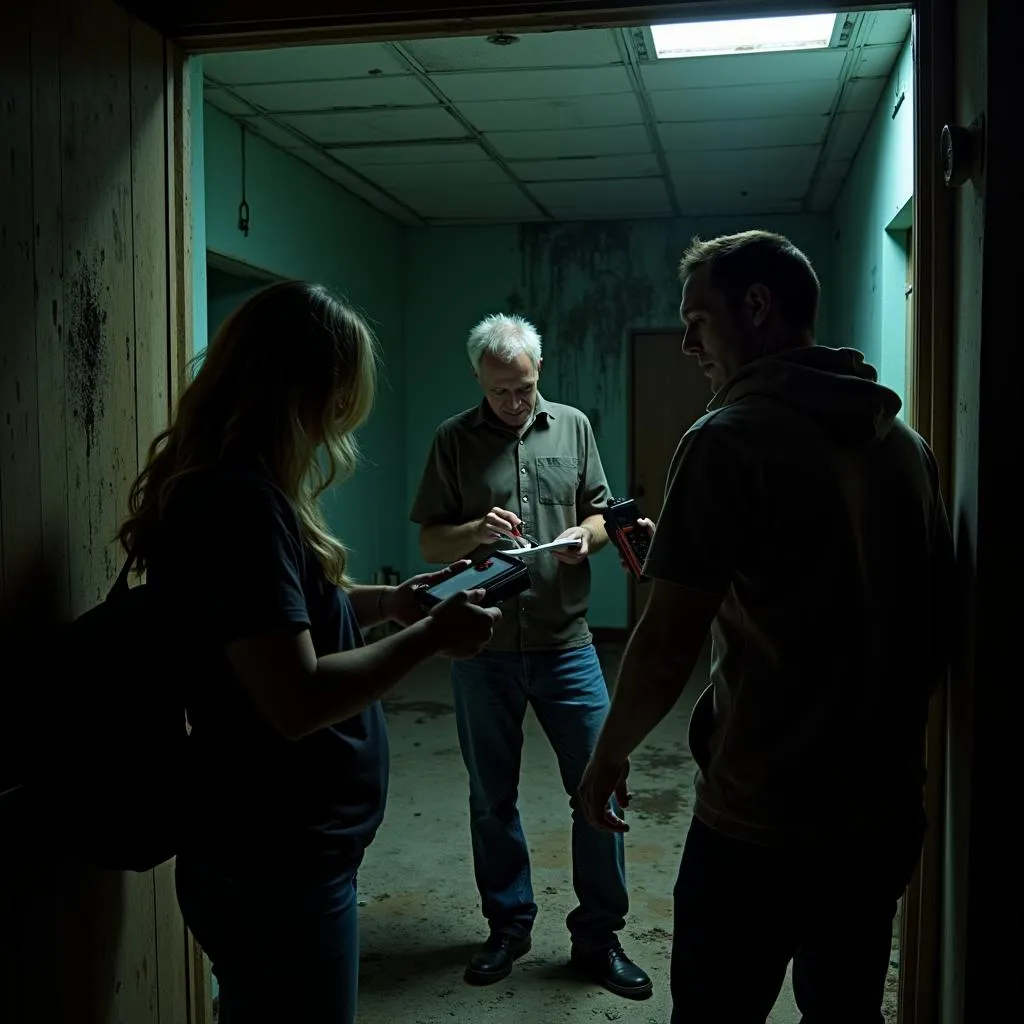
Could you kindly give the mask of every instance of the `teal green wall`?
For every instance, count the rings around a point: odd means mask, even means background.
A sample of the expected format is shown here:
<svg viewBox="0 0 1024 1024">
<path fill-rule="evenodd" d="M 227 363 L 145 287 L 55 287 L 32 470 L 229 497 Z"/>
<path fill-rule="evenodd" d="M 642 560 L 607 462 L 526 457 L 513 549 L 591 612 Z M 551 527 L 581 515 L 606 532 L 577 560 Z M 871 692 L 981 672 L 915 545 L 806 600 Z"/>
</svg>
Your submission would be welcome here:
<svg viewBox="0 0 1024 1024">
<path fill-rule="evenodd" d="M 879 370 L 880 380 L 905 398 L 906 384 L 906 229 L 911 226 L 913 183 L 913 81 L 911 45 L 908 39 L 886 87 L 833 210 L 834 236 L 833 278 L 837 286 L 832 297 L 832 324 L 835 343 L 861 349 Z M 894 117 L 897 96 L 904 96 Z"/>
<path fill-rule="evenodd" d="M 209 338 L 212 339 L 220 327 L 233 311 L 251 296 L 269 285 L 272 281 L 239 274 L 228 273 L 210 265 L 207 270 L 207 321 Z"/>
<path fill-rule="evenodd" d="M 901 232 L 908 226 L 913 174 L 911 68 L 909 45 L 903 52 L 832 214 L 813 215 L 404 229 L 292 157 L 249 135 L 247 161 L 251 227 L 248 239 L 236 229 L 241 194 L 239 125 L 212 107 L 205 107 L 206 243 L 212 250 L 279 275 L 321 281 L 342 293 L 368 316 L 382 341 L 384 380 L 374 417 L 360 438 L 367 458 L 356 479 L 334 490 L 326 504 L 331 525 L 353 549 L 353 569 L 364 580 L 385 563 L 407 574 L 423 568 L 408 511 L 436 424 L 480 399 L 463 348 L 468 329 L 488 312 L 519 311 L 536 322 L 545 339 L 544 394 L 584 409 L 593 422 L 613 492 L 627 493 L 627 343 L 631 329 L 675 327 L 679 289 L 674 267 L 689 239 L 758 226 L 785 233 L 810 256 L 822 280 L 824 292 L 818 332 L 821 343 L 858 347 L 879 367 L 882 380 L 903 395 L 905 382 L 905 259 Z M 627 623 L 627 594 L 624 576 L 611 551 L 595 558 L 591 625 L 618 628 Z M 227 313 L 231 301 L 215 297 L 210 309 L 211 328 Z M 894 118 L 892 110 L 898 84 L 905 97 Z"/>
<path fill-rule="evenodd" d="M 758 226 L 786 234 L 808 254 L 822 279 L 825 295 L 820 317 L 819 340 L 829 344 L 832 269 L 831 222 L 827 215 L 703 220 L 653 220 L 547 225 L 408 229 L 404 243 L 406 350 L 406 508 L 411 503 L 436 425 L 480 399 L 464 349 L 468 330 L 488 312 L 519 312 L 536 323 L 544 339 L 543 393 L 550 399 L 578 406 L 591 418 L 613 494 L 627 494 L 627 343 L 631 328 L 678 326 L 679 285 L 675 270 L 681 253 L 694 234 L 706 236 Z M 595 557 L 590 624 L 599 627 L 624 627 L 627 623 L 627 588 L 623 570 L 610 550 Z M 407 570 L 422 567 L 414 528 L 407 528 Z"/>
<path fill-rule="evenodd" d="M 365 460 L 354 479 L 334 489 L 325 499 L 325 512 L 333 529 L 352 550 L 352 571 L 366 581 L 381 564 L 402 566 L 407 528 L 405 480 L 405 400 L 402 367 L 402 337 L 401 226 L 291 156 L 249 133 L 246 140 L 246 197 L 250 207 L 250 230 L 247 238 L 236 227 L 241 193 L 240 125 L 209 104 L 205 108 L 205 169 L 206 245 L 214 251 L 281 276 L 320 282 L 343 296 L 366 316 L 380 340 L 384 366 L 376 408 L 370 423 L 359 434 Z"/>
<path fill-rule="evenodd" d="M 205 196 L 205 165 L 203 83 L 202 56 L 188 58 L 186 68 L 192 100 L 191 115 L 189 119 L 190 133 L 190 201 L 191 225 L 193 333 L 191 357 L 205 349 L 208 335 L 207 315 L 206 213 Z"/>
</svg>

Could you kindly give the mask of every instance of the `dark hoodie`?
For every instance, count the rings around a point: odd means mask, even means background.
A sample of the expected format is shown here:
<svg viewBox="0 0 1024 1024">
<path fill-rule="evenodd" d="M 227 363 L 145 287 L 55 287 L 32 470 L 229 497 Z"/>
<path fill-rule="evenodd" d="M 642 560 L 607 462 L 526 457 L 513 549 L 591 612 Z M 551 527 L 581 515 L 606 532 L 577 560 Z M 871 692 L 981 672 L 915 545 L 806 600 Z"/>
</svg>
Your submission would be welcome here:
<svg viewBox="0 0 1024 1024">
<path fill-rule="evenodd" d="M 784 402 L 804 412 L 846 441 L 864 443 L 886 437 L 902 405 L 899 395 L 877 383 L 877 373 L 860 352 L 849 348 L 835 349 L 817 346 L 791 350 L 750 363 L 730 378 L 713 398 L 708 408 L 714 410 L 757 396 Z"/>
<path fill-rule="evenodd" d="M 673 460 L 665 501 L 645 571 L 649 576 L 723 597 L 713 629 L 713 712 L 696 738 L 708 754 L 697 783 L 696 815 L 708 825 L 734 837 L 775 845 L 829 844 L 885 830 L 921 812 L 924 738 L 928 699 L 945 663 L 940 616 L 945 616 L 951 542 L 933 457 L 923 439 L 897 418 L 901 402 L 857 351 L 807 346 L 750 363 L 724 384 L 703 416 L 684 436 Z"/>
</svg>

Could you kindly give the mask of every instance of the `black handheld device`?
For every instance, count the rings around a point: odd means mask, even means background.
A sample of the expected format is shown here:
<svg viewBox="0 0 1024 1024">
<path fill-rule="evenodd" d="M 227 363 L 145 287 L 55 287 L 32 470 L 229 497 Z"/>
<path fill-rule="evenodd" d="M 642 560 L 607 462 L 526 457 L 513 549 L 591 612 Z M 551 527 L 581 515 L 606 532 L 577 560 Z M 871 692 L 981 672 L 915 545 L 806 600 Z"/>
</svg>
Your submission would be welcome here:
<svg viewBox="0 0 1024 1024">
<path fill-rule="evenodd" d="M 650 545 L 650 536 L 645 528 L 637 524 L 642 517 L 633 499 L 612 499 L 610 505 L 604 509 L 602 513 L 607 534 L 619 552 L 629 572 L 638 580 L 643 579 L 643 567 Z"/>
<path fill-rule="evenodd" d="M 486 594 L 480 603 L 484 606 L 495 606 L 507 601 L 528 589 L 531 584 L 529 570 L 522 560 L 512 557 L 500 551 L 494 551 L 483 559 L 460 570 L 440 583 L 419 592 L 419 598 L 422 605 L 429 609 L 459 591 L 483 589 Z"/>
</svg>

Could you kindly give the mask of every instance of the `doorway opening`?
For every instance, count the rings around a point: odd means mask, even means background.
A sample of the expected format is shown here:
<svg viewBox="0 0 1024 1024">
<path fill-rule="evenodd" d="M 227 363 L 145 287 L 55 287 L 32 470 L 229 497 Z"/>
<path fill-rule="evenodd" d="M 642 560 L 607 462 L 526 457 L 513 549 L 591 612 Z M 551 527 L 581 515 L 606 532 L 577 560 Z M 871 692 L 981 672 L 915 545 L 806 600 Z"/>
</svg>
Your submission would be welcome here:
<svg viewBox="0 0 1024 1024">
<path fill-rule="evenodd" d="M 206 317 L 208 338 L 196 340 L 197 353 L 216 332 L 231 313 L 249 297 L 269 285 L 282 279 L 280 275 L 208 249 L 206 253 Z"/>
<path fill-rule="evenodd" d="M 545 340 L 544 393 L 584 409 L 594 427 L 614 494 L 637 493 L 637 405 L 659 415 L 658 361 L 672 349 L 680 373 L 689 365 L 678 353 L 676 260 L 689 239 L 757 225 L 786 233 L 812 257 L 825 286 L 822 343 L 863 348 L 891 387 L 896 381 L 881 364 L 884 327 L 871 295 L 889 291 L 880 254 L 884 240 L 896 241 L 892 207 L 913 208 L 913 137 L 909 11 L 844 13 L 821 51 L 658 57 L 649 27 L 416 39 L 214 54 L 204 58 L 207 136 L 232 172 L 207 171 L 207 182 L 233 180 L 239 129 L 247 132 L 252 232 L 234 228 L 239 195 L 207 190 L 207 231 L 232 254 L 277 252 L 280 272 L 322 277 L 367 311 L 381 336 L 388 387 L 375 420 L 390 412 L 401 428 L 379 433 L 371 423 L 364 446 L 374 468 L 339 498 L 338 519 L 355 543 L 361 573 L 388 562 L 409 573 L 422 567 L 405 516 L 432 430 L 440 420 L 477 400 L 460 345 L 468 327 L 490 311 L 519 312 L 538 323 Z M 631 585 L 608 558 L 596 564 L 591 620 L 597 628 L 629 629 L 639 603 Z M 660 443 L 670 448 L 707 403 L 706 382 L 701 400 L 695 387 Z M 658 473 L 645 470 L 642 505 L 663 490 L 666 457 Z M 653 359 L 646 398 L 637 401 L 638 360 Z M 899 151 L 899 175 L 881 157 Z M 905 260 L 898 283 L 907 309 Z"/>
<path fill-rule="evenodd" d="M 710 396 L 707 378 L 694 359 L 682 355 L 683 330 L 677 329 L 633 331 L 630 337 L 629 481 L 631 493 L 644 515 L 656 522 L 660 514 L 670 463 L 680 438 L 706 411 Z M 639 620 L 647 601 L 647 587 L 629 579 L 630 629 Z"/>
</svg>

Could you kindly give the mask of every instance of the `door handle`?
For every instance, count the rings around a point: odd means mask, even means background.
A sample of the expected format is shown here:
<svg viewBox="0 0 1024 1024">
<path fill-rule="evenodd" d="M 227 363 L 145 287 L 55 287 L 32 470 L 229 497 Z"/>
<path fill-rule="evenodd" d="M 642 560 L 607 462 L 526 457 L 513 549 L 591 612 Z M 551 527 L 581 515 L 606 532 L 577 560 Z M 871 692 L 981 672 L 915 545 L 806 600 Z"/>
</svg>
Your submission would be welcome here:
<svg viewBox="0 0 1024 1024">
<path fill-rule="evenodd" d="M 942 129 L 940 139 L 940 149 L 943 166 L 943 175 L 946 186 L 950 188 L 959 188 L 980 173 L 983 167 L 984 149 L 984 115 L 979 115 L 970 125 L 966 126 L 946 124 Z"/>
<path fill-rule="evenodd" d="M 643 498 L 646 492 L 644 487 L 642 484 L 636 486 L 634 490 L 634 498 Z"/>
</svg>

